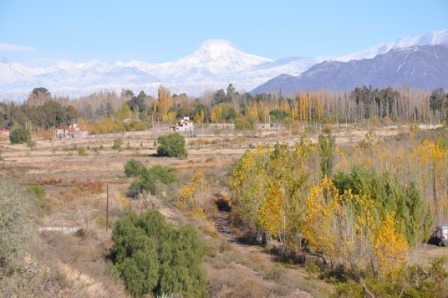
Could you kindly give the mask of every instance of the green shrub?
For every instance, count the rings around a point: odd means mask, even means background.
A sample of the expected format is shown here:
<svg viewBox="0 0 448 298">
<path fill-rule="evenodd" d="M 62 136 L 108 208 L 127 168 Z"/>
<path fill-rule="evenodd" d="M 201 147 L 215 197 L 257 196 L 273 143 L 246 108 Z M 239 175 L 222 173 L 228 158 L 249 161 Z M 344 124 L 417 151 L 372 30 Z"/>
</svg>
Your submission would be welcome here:
<svg viewBox="0 0 448 298">
<path fill-rule="evenodd" d="M 130 193 L 131 196 L 135 196 L 136 194 L 141 192 L 144 190 L 148 191 L 152 194 L 155 194 L 157 182 L 164 184 L 169 184 L 175 181 L 174 169 L 173 168 L 157 165 L 150 168 L 146 168 L 141 172 L 139 180 L 138 180 L 131 184 Z"/>
<path fill-rule="evenodd" d="M 20 128 L 16 128 L 11 131 L 9 136 L 11 144 L 20 144 L 27 143 L 30 138 L 30 134 L 29 133 L 25 128 L 19 127 Z"/>
<path fill-rule="evenodd" d="M 24 254 L 27 249 L 27 244 L 31 243 L 32 233 L 32 224 L 30 202 L 29 198 L 23 190 L 17 185 L 4 177 L 0 175 L 0 297 L 2 292 L 2 281 L 4 277 L 7 281 L 7 276 L 11 276 L 15 273 L 20 273 L 24 266 L 23 261 Z"/>
<path fill-rule="evenodd" d="M 118 221 L 113 231 L 112 238 L 115 244 L 113 249 L 112 258 L 114 265 L 119 271 L 127 289 L 134 296 L 141 296 L 147 294 L 161 295 L 166 294 L 172 294 L 184 297 L 207 297 L 205 276 L 201 269 L 204 253 L 204 247 L 194 229 L 189 226 L 174 228 L 166 223 L 162 215 L 158 211 L 150 210 L 140 215 L 132 213 Z"/>
<path fill-rule="evenodd" d="M 46 195 L 46 193 L 45 189 L 42 185 L 38 184 L 33 184 L 35 185 L 31 185 L 28 189 L 28 191 L 34 195 L 35 195 L 38 200 L 44 200 Z"/>
<path fill-rule="evenodd" d="M 408 266 L 404 271 L 400 279 L 395 281 L 389 280 L 385 280 L 371 277 L 359 281 L 349 280 L 348 282 L 339 284 L 336 289 L 336 293 L 335 297 L 368 297 L 373 295 L 373 297 L 447 297 L 448 293 L 448 272 L 445 268 L 447 260 L 445 256 L 431 259 L 429 266 L 425 267 L 418 265 Z"/>
<path fill-rule="evenodd" d="M 255 121 L 252 119 L 248 117 L 239 116 L 241 117 L 237 117 L 234 121 L 235 128 L 239 130 L 253 130 L 255 126 Z"/>
<path fill-rule="evenodd" d="M 177 133 L 167 135 L 163 136 L 160 136 L 157 140 L 158 145 L 157 152 L 158 155 L 163 156 L 183 158 L 187 157 L 187 151 L 185 147 L 185 141 L 183 136 Z"/>
<path fill-rule="evenodd" d="M 349 173 L 337 173 L 334 178 L 334 183 L 341 194 L 350 189 L 354 195 L 366 195 L 381 203 L 383 210 L 393 211 L 398 222 L 402 233 L 404 234 L 409 245 L 413 246 L 427 239 L 429 235 L 432 221 L 432 217 L 430 212 L 424 204 L 423 199 L 416 183 L 412 182 L 406 185 L 398 182 L 396 178 L 387 172 L 380 174 L 373 170 L 364 167 L 354 166 Z"/>
<path fill-rule="evenodd" d="M 271 110 L 269 114 L 271 118 L 272 121 L 283 121 L 285 118 L 290 117 L 290 114 L 286 111 L 278 109 L 273 109 L 275 110 Z"/>
<path fill-rule="evenodd" d="M 140 176 L 145 168 L 145 166 L 140 162 L 133 159 L 127 162 L 125 166 L 125 173 L 127 177 L 135 177 Z"/>
<path fill-rule="evenodd" d="M 114 150 L 120 150 L 123 144 L 123 140 L 121 138 L 117 138 L 113 140 L 112 150 L 113 149 Z"/>
<path fill-rule="evenodd" d="M 49 200 L 47 200 L 46 195 L 46 191 L 44 187 L 42 185 L 38 184 L 33 184 L 35 185 L 31 185 L 28 189 L 28 192 L 32 194 L 36 197 L 37 201 L 38 204 L 41 209 L 46 212 L 50 211 L 52 206 Z"/>
<path fill-rule="evenodd" d="M 333 173 L 334 161 L 334 157 L 336 145 L 334 136 L 331 134 L 331 130 L 327 127 L 323 132 L 323 133 L 319 135 L 318 139 L 320 160 L 320 165 L 322 176 L 330 177 L 331 179 Z"/>
<path fill-rule="evenodd" d="M 78 154 L 81 156 L 87 156 L 87 152 L 86 148 L 82 147 L 78 147 L 80 148 L 77 148 Z"/>
<path fill-rule="evenodd" d="M 275 267 L 271 269 L 266 273 L 266 278 L 272 280 L 279 281 L 281 278 L 284 272 L 284 270 L 280 267 Z"/>
<path fill-rule="evenodd" d="M 30 138 L 29 138 L 26 143 L 28 148 L 34 148 L 36 146 L 36 142 L 34 141 Z"/>
</svg>

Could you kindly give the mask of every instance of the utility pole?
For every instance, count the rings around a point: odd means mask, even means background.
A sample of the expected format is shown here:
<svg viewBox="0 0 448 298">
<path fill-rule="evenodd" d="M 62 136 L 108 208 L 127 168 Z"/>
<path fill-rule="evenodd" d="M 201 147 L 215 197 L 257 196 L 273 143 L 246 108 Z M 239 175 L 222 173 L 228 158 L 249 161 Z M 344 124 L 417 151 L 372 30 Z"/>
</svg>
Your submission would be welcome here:
<svg viewBox="0 0 448 298">
<path fill-rule="evenodd" d="M 155 128 L 154 127 L 154 114 L 151 114 L 152 129 L 154 133 Z"/>
<path fill-rule="evenodd" d="M 106 205 L 106 232 L 108 231 L 109 221 L 109 186 L 107 183 L 107 188 Z"/>
</svg>

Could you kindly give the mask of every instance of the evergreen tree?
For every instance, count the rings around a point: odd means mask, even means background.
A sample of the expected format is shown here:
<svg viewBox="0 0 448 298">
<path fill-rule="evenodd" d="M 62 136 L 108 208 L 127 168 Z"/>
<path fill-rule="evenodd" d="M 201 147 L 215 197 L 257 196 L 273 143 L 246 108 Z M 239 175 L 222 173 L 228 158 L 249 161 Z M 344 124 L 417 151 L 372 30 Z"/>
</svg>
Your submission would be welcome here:
<svg viewBox="0 0 448 298">
<path fill-rule="evenodd" d="M 323 134 L 320 134 L 318 139 L 320 150 L 320 166 L 322 175 L 328 177 L 332 177 L 333 168 L 334 164 L 334 151 L 336 146 L 335 142 L 335 138 L 333 137 L 329 128 L 325 128 Z"/>
<path fill-rule="evenodd" d="M 142 296 L 146 294 L 163 295 L 179 295 L 185 297 L 207 297 L 205 276 L 201 269 L 201 265 L 204 254 L 204 249 L 195 230 L 191 227 L 187 226 L 176 229 L 167 224 L 161 214 L 153 209 L 139 215 L 132 213 L 118 221 L 113 231 L 112 238 L 115 243 L 112 256 L 115 267 L 119 270 L 129 292 L 135 296 Z"/>
</svg>

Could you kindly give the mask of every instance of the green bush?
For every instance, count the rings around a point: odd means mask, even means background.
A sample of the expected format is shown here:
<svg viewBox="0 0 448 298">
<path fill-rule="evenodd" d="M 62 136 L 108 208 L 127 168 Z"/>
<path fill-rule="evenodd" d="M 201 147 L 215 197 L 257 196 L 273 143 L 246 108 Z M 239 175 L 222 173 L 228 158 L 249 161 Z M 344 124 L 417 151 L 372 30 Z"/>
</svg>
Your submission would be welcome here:
<svg viewBox="0 0 448 298">
<path fill-rule="evenodd" d="M 335 297 L 399 297 L 447 297 L 448 291 L 448 272 L 445 268 L 446 262 L 446 258 L 442 257 L 438 257 L 431 260 L 429 267 L 423 267 L 419 265 L 408 266 L 401 277 L 401 279 L 396 281 L 386 280 L 371 277 L 359 281 L 349 280 L 348 282 L 339 284 L 336 289 Z"/>
<path fill-rule="evenodd" d="M 278 109 L 273 109 L 275 110 L 271 110 L 269 114 L 271 118 L 272 121 L 283 121 L 285 118 L 290 117 L 290 114 L 286 111 Z"/>
<path fill-rule="evenodd" d="M 320 160 L 320 165 L 321 171 L 323 176 L 329 177 L 331 178 L 333 173 L 334 161 L 334 156 L 336 145 L 334 136 L 331 134 L 331 130 L 329 128 L 325 128 L 323 133 L 319 135 L 318 139 Z"/>
<path fill-rule="evenodd" d="M 133 159 L 127 162 L 125 166 L 125 173 L 127 177 L 135 177 L 140 176 L 145 168 L 145 166 L 140 162 Z"/>
<path fill-rule="evenodd" d="M 234 121 L 235 128 L 239 130 L 253 130 L 255 126 L 255 121 L 252 119 L 248 117 L 239 116 L 241 117 L 237 117 Z"/>
<path fill-rule="evenodd" d="M 140 215 L 132 213 L 118 221 L 113 231 L 112 238 L 115 243 L 112 254 L 112 258 L 114 265 L 119 271 L 127 289 L 134 296 L 141 296 L 147 294 L 161 295 L 172 294 L 184 297 L 207 297 L 205 276 L 201 269 L 204 253 L 204 247 L 194 229 L 189 226 L 174 228 L 166 223 L 162 215 L 154 210 L 150 210 Z"/>
<path fill-rule="evenodd" d="M 349 173 L 337 173 L 334 178 L 334 183 L 341 194 L 350 189 L 353 194 L 369 196 L 381 203 L 383 210 L 391 211 L 395 213 L 395 217 L 399 223 L 401 231 L 405 236 L 408 243 L 413 246 L 428 239 L 432 222 L 432 217 L 430 211 L 425 206 L 421 195 L 415 182 L 411 182 L 407 185 L 399 183 L 395 177 L 387 172 L 380 174 L 375 172 L 374 170 L 358 166 L 354 166 Z"/>
<path fill-rule="evenodd" d="M 42 185 L 38 184 L 33 184 L 35 185 L 31 185 L 28 189 L 28 191 L 34 195 L 35 195 L 38 200 L 44 200 L 46 195 L 46 193 L 45 189 Z"/>
<path fill-rule="evenodd" d="M 30 138 L 29 132 L 24 128 L 20 127 L 18 128 L 16 128 L 11 131 L 9 136 L 11 144 L 20 144 L 27 143 Z"/>
<path fill-rule="evenodd" d="M 139 176 L 139 180 L 136 181 L 131 184 L 130 193 L 131 196 L 135 196 L 136 194 L 141 192 L 144 190 L 148 191 L 152 194 L 155 194 L 156 188 L 158 182 L 164 184 L 169 184 L 175 181 L 174 169 L 172 168 L 157 165 L 153 167 L 143 169 Z"/>
<path fill-rule="evenodd" d="M 28 148 L 32 148 L 36 147 L 36 142 L 34 141 L 30 138 L 29 138 L 26 143 Z"/>
<path fill-rule="evenodd" d="M 46 195 L 46 191 L 44 187 L 42 185 L 38 184 L 33 184 L 35 185 L 31 185 L 28 189 L 28 192 L 32 194 L 36 197 L 38 205 L 43 211 L 50 211 L 52 206 L 51 205 L 49 200 L 47 200 Z"/>
<path fill-rule="evenodd" d="M 31 242 L 33 226 L 32 225 L 30 200 L 26 193 L 17 185 L 4 177 L 0 175 L 0 297 L 2 292 L 2 280 L 6 282 L 7 278 L 15 273 L 20 273 L 24 266 L 23 261 L 24 254 L 27 249 L 26 245 Z"/>
<path fill-rule="evenodd" d="M 120 150 L 123 144 L 123 140 L 121 138 L 117 138 L 113 140 L 112 150 L 113 149 L 114 150 Z"/>
<path fill-rule="evenodd" d="M 158 145 L 157 152 L 158 155 L 163 156 L 183 158 L 187 157 L 187 151 L 185 147 L 185 141 L 183 136 L 177 133 L 167 135 L 163 136 L 160 136 L 157 140 Z"/>
<path fill-rule="evenodd" d="M 82 147 L 78 147 L 80 148 L 77 148 L 78 154 L 81 156 L 87 156 L 87 152 L 86 148 Z"/>
</svg>

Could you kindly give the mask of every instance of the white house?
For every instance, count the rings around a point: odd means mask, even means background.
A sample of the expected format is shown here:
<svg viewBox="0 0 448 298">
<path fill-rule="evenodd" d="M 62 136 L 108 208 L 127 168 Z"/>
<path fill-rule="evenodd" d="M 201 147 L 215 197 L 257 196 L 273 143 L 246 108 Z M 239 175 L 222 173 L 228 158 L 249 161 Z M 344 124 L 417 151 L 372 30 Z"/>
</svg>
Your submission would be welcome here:
<svg viewBox="0 0 448 298">
<path fill-rule="evenodd" d="M 192 121 L 190 121 L 189 117 L 184 117 L 184 118 L 175 124 L 172 128 L 173 131 L 176 132 L 193 132 L 194 126 Z"/>
<path fill-rule="evenodd" d="M 89 132 L 85 130 L 82 130 L 77 124 L 73 124 L 67 127 L 60 127 L 56 129 L 55 134 L 55 139 L 68 139 L 83 138 L 87 138 L 89 134 Z"/>
</svg>

